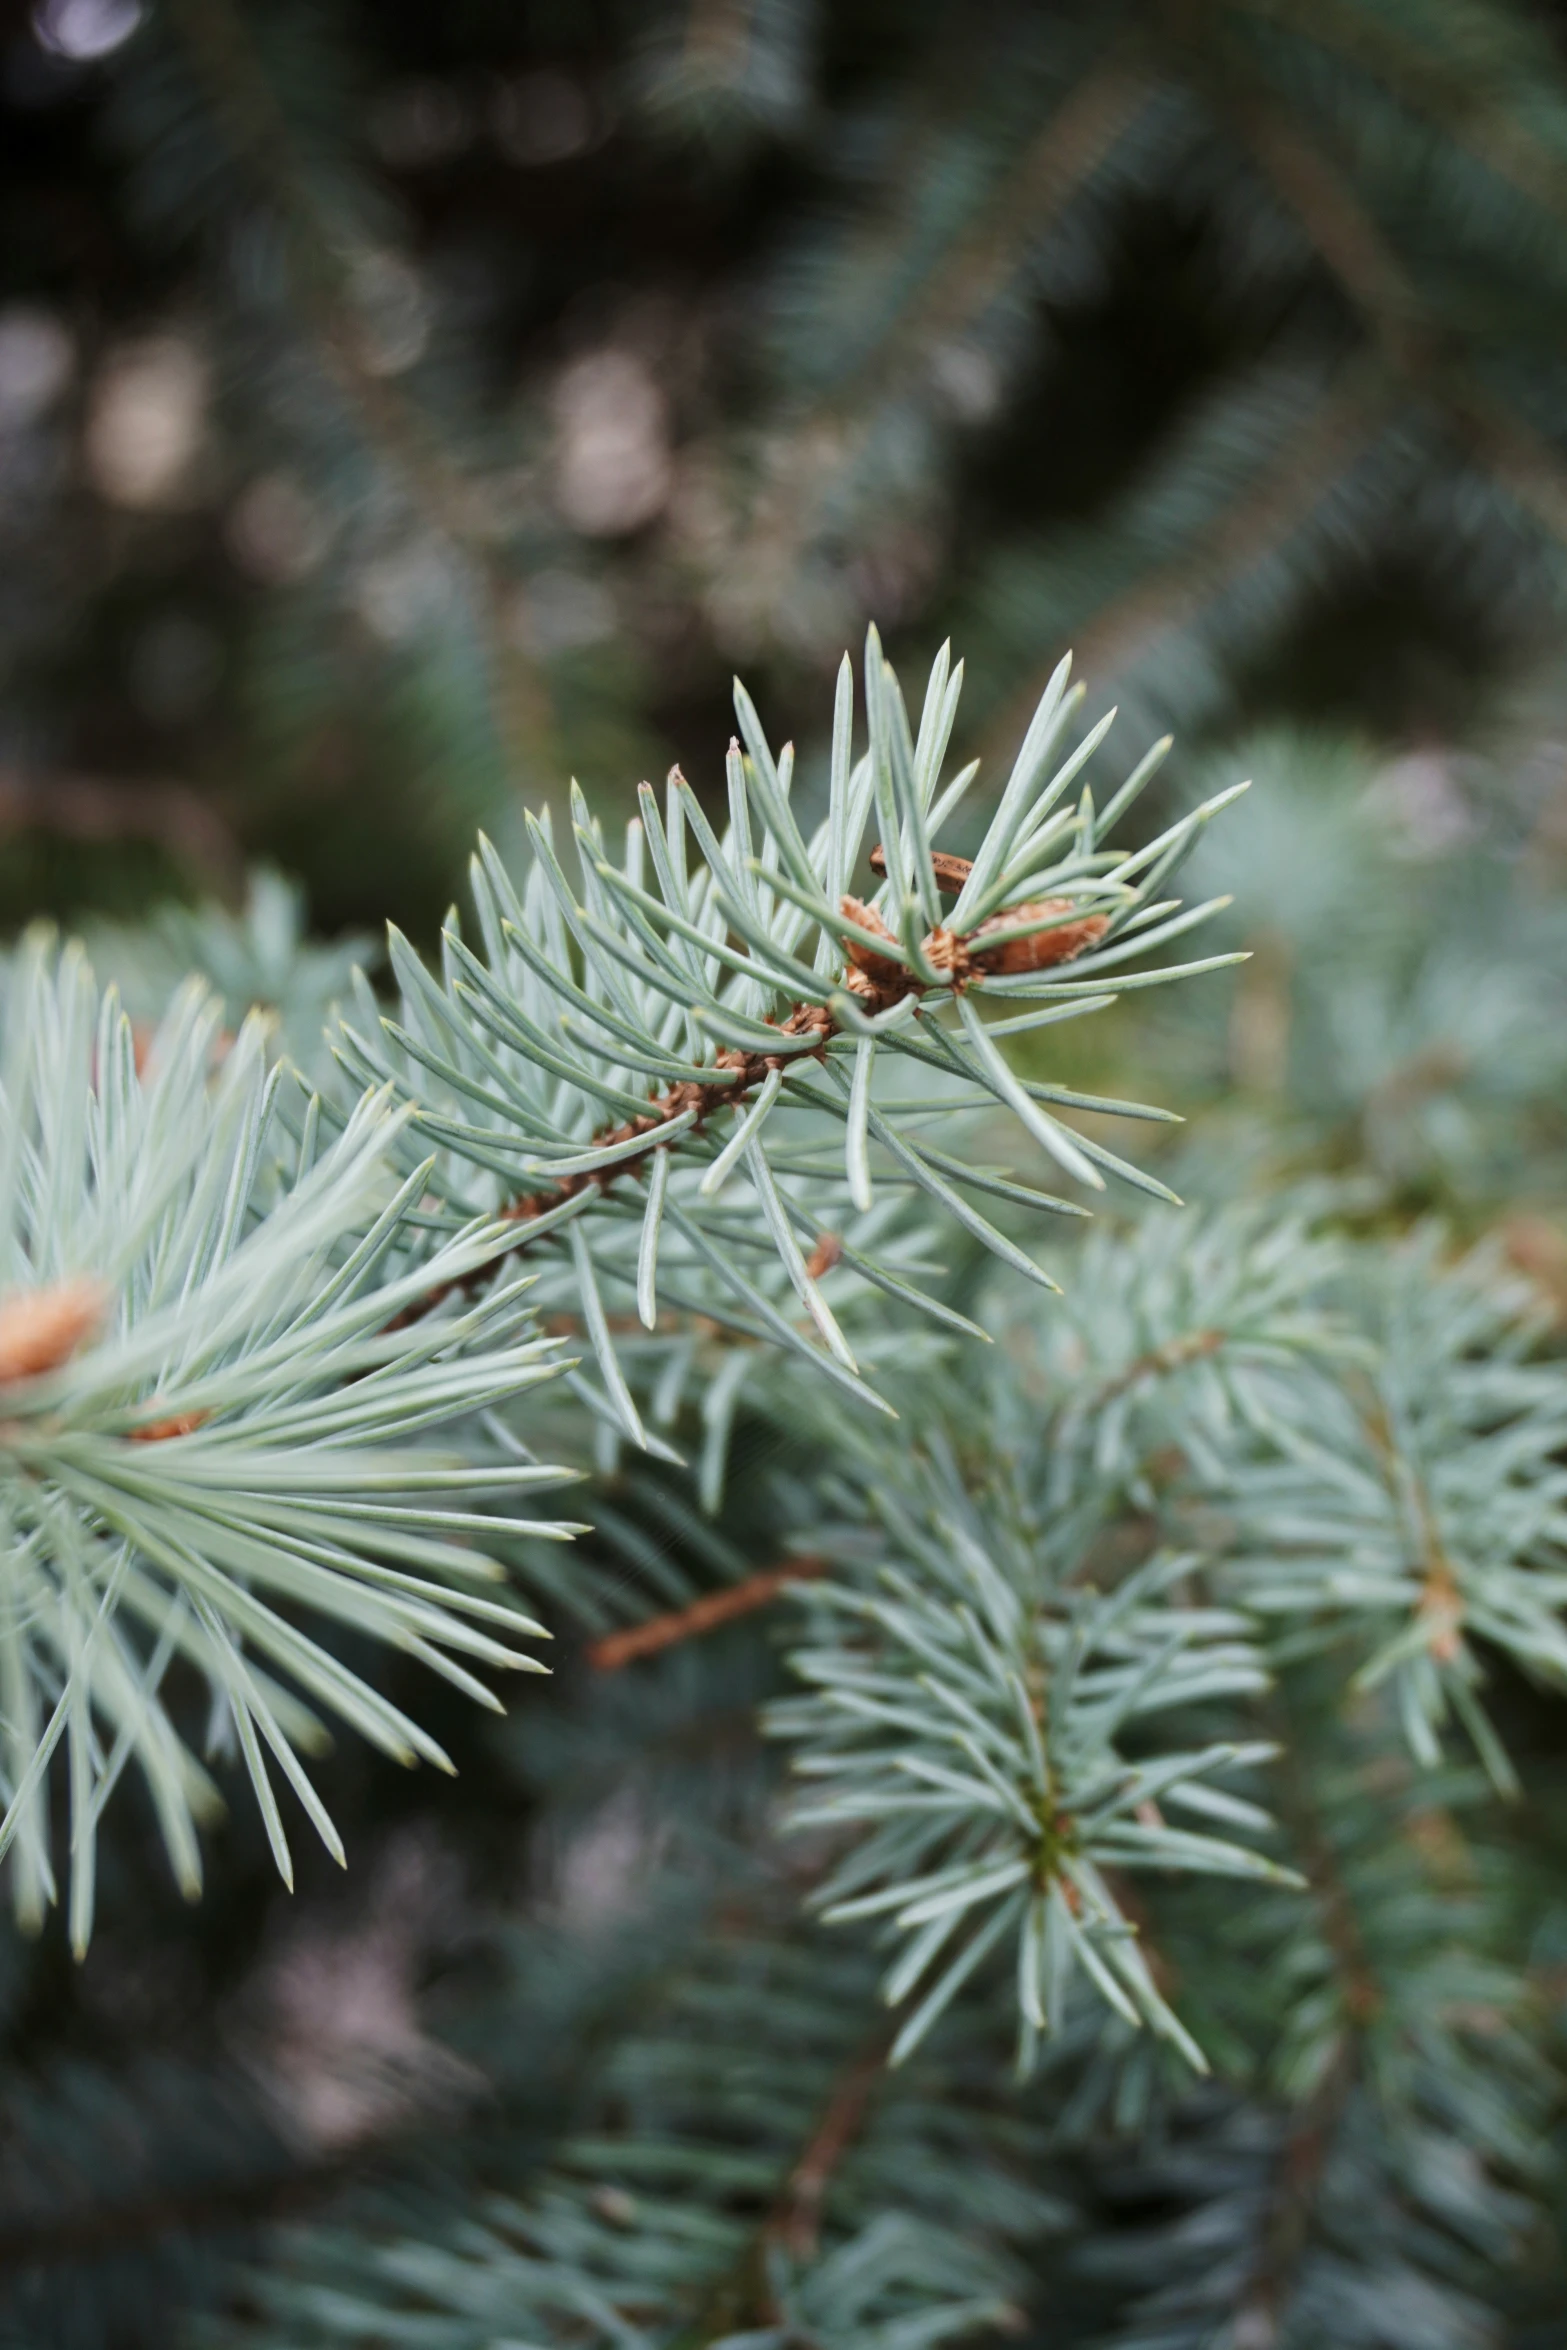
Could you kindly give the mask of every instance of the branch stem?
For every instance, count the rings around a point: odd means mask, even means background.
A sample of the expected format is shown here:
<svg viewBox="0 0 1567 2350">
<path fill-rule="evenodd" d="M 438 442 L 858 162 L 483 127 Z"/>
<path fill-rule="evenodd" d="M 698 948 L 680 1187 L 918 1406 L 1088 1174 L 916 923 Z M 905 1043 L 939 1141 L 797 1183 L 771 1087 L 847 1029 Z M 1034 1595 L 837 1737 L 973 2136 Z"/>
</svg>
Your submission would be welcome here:
<svg viewBox="0 0 1567 2350">
<path fill-rule="evenodd" d="M 598 1672 L 614 1672 L 643 1657 L 706 1634 L 771 1604 L 789 1585 L 821 1576 L 828 1570 L 825 1560 L 807 1555 L 755 1573 L 736 1584 L 705 1595 L 681 1609 L 665 1612 L 639 1624 L 594 1640 L 586 1651 L 588 1662 Z"/>
</svg>

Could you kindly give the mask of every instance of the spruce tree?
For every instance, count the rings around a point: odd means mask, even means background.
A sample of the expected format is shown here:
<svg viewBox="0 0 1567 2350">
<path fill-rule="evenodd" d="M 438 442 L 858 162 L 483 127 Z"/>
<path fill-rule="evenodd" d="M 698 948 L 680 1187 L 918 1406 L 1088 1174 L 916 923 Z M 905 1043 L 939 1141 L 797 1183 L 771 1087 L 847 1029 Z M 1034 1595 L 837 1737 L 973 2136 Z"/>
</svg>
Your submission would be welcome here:
<svg viewBox="0 0 1567 2350">
<path fill-rule="evenodd" d="M 1567 112 L 1553 28 L 1502 5 L 821 11 L 766 5 L 552 18 L 43 0 L 12 61 L 11 219 L 63 156 L 107 228 L 95 261 L 46 236 L 0 322 L 0 403 L 23 382 L 13 526 L 38 588 L 6 615 L 20 904 L 53 906 L 0 959 L 0 2018 L 0 2343 L 88 2350 L 545 2350 L 901 2350 L 986 2339 L 1121 2350 L 1547 2350 L 1566 2341 L 1559 2134 L 1567 1480 L 1564 931 L 1559 882 L 1557 243 Z M 115 438 L 150 382 L 190 446 Z M 473 256 L 528 214 L 528 271 Z M 119 253 L 134 297 L 88 316 Z"/>
</svg>

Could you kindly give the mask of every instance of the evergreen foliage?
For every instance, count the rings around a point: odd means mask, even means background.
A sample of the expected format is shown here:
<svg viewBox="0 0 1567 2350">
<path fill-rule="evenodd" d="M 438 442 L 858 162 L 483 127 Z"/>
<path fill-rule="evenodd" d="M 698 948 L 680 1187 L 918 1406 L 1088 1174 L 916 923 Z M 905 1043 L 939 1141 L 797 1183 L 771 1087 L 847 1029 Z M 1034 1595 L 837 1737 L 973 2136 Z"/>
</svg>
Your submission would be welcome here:
<svg viewBox="0 0 1567 2350">
<path fill-rule="evenodd" d="M 1143 961 L 1227 904 L 1162 895 L 1228 791 L 1127 850 L 1100 847 L 1165 746 L 1096 808 L 1096 726 L 1062 759 L 1063 662 L 970 860 L 934 845 L 973 769 L 942 781 L 957 685 L 941 655 L 914 728 L 872 633 L 862 756 L 844 668 L 826 807 L 810 838 L 746 695 L 722 837 L 677 774 L 613 863 L 583 800 L 574 803 L 574 880 L 542 819 L 520 884 L 486 842 L 473 867 L 479 953 L 450 919 L 438 980 L 394 928 L 390 1011 L 357 972 L 325 1094 L 269 1056 L 264 1014 L 219 1037 L 219 1001 L 192 980 L 150 1038 L 49 938 L 25 941 L 7 980 L 8 1840 L 24 1923 L 54 1894 L 48 1766 L 64 1749 L 72 1938 L 88 1943 L 100 1815 L 128 1760 L 142 1767 L 176 1871 L 197 1889 L 196 1821 L 217 1791 L 164 1684 L 188 1662 L 209 1684 L 209 1761 L 244 1763 L 279 1867 L 292 1865 L 266 1751 L 338 1857 L 338 1834 L 302 1762 L 328 1711 L 392 1753 L 445 1760 L 418 1719 L 297 1611 L 408 1653 L 474 1697 L 541 1627 L 481 1578 L 503 1560 L 598 1639 L 503 1764 L 535 1787 L 535 1849 L 557 1855 L 561 1986 L 510 1960 L 468 2019 L 501 2106 L 450 2105 L 440 2160 L 413 2141 L 344 2193 L 301 2151 L 239 2164 L 262 2217 L 279 2186 L 344 2198 L 340 2215 L 280 2238 L 253 2283 L 216 2284 L 232 2342 L 820 2341 L 865 2350 L 1025 2330 L 1059 2298 L 1078 2334 L 1147 2345 L 1287 2326 L 1289 2338 L 1476 2342 L 1524 2290 L 1551 2182 L 1543 2009 L 1508 1937 L 1550 1931 L 1514 1830 L 1460 1824 L 1526 1786 L 1487 1682 L 1561 1679 L 1564 1382 L 1542 1298 L 1485 1252 L 1456 1262 L 1438 1229 L 1357 1238 L 1343 1179 L 1199 1213 L 1162 1203 L 1039 1261 L 1024 1215 L 1081 1208 L 989 1169 L 974 1146 L 989 1126 L 1021 1128 L 1080 1194 L 1174 1195 L 1083 1127 L 1138 1107 L 1024 1074 L 1018 1058 L 1084 1013 L 1140 1014 L 1150 981 L 1226 984 L 1236 955 Z M 590 1556 L 545 1569 L 540 1538 L 587 1530 L 505 1512 L 571 1473 L 541 1462 L 596 1462 Z M 23 2307 L 72 2325 L 71 2306 L 31 2283 Z M 1174 2211 L 1130 2233 L 1118 2213 L 1164 2199 Z M 849 1346 L 880 1329 L 872 1387 Z M 800 1631 L 769 1637 L 767 1602 L 796 1611 Z M 936 1269 L 942 1229 L 967 1269 Z"/>
<path fill-rule="evenodd" d="M 880 9 L 872 0 L 355 12 L 336 0 L 42 0 L 1 61 L 0 501 L 1 895 L 82 921 L 83 944 L 36 923 L 0 959 L 0 2346 L 0 2350 L 914 2350 L 999 2340 L 1093 2350 L 1563 2350 L 1567 2271 L 1563 2114 L 1567 1418 L 1561 698 L 1567 86 L 1557 25 L 1502 0 Z"/>
<path fill-rule="evenodd" d="M 176 1658 L 194 1663 L 211 1690 L 216 1741 L 235 1740 L 263 1809 L 280 1870 L 291 1876 L 288 1845 L 263 1751 L 266 1747 L 337 1856 L 342 1847 L 296 1755 L 324 1735 L 312 1699 L 403 1760 L 446 1761 L 437 1743 L 288 1619 L 295 1607 L 393 1641 L 474 1694 L 495 1702 L 458 1657 L 524 1664 L 507 1643 L 541 1628 L 472 1585 L 498 1569 L 456 1536 L 503 1536 L 520 1522 L 474 1509 L 484 1497 L 565 1483 L 567 1472 L 513 1463 L 489 1468 L 409 1439 L 510 1398 L 550 1374 L 559 1346 L 519 1328 L 525 1284 L 502 1280 L 460 1317 L 408 1328 L 398 1318 L 436 1282 L 461 1282 L 493 1265 L 508 1235 L 481 1222 L 410 1266 L 401 1244 L 428 1170 L 398 1185 L 385 1164 L 397 1114 L 368 1094 L 323 1150 L 313 1101 L 295 1148 L 279 1148 L 274 1122 L 282 1072 L 267 1073 L 259 1022 L 249 1021 L 211 1074 L 218 1008 L 193 985 L 182 991 L 138 1071 L 135 1039 L 112 993 L 100 998 L 80 951 L 27 946 L 8 992 L 4 1090 L 5 1312 L 0 1339 L 4 1391 L 6 1806 L 0 1844 L 13 1848 L 17 1914 L 34 1927 L 53 1890 L 45 1780 L 59 1748 L 70 1778 L 71 1932 L 79 1950 L 91 1935 L 96 1825 L 128 1761 L 145 1774 L 176 1876 L 193 1893 L 201 1883 L 195 1821 L 215 1792 L 163 1708 L 162 1684 Z M 570 1530 L 528 1518 L 531 1538 Z"/>
</svg>

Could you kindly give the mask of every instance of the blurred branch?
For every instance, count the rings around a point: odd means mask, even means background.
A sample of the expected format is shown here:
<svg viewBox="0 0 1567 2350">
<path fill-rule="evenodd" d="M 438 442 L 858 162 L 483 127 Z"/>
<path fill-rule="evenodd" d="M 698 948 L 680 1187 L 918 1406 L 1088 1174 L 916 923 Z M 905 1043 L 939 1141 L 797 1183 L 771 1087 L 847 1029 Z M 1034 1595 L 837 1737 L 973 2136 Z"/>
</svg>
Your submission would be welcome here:
<svg viewBox="0 0 1567 2350">
<path fill-rule="evenodd" d="M 1104 683 L 1149 640 L 1193 617 L 1265 553 L 1302 525 L 1370 441 L 1391 406 L 1386 373 L 1379 365 L 1354 365 L 1327 391 L 1307 425 L 1196 546 L 1144 575 L 1135 586 L 1092 613 L 1077 634 L 1074 648 L 1078 672 Z M 1059 649 L 1051 647 L 1049 666 L 1030 671 L 986 731 L 982 748 L 988 757 L 1009 753 L 1031 717 Z"/>
<path fill-rule="evenodd" d="M 885 2079 L 890 2032 L 880 2027 L 838 2075 L 819 2120 L 761 2228 L 748 2241 L 701 2308 L 694 2325 L 678 2337 L 679 2345 L 716 2345 L 723 2341 L 758 2338 L 750 2329 L 758 2323 L 773 2329 L 782 2315 L 775 2298 L 768 2253 L 776 2245 L 795 2263 L 811 2260 L 818 2249 L 822 2208 L 837 2170 L 863 2130 L 876 2089 Z"/>
<path fill-rule="evenodd" d="M 1076 86 L 1000 180 L 987 203 L 961 233 L 887 336 L 839 382 L 822 406 L 833 414 L 883 390 L 910 358 L 953 336 L 983 312 L 1018 265 L 1020 243 L 1042 232 L 1105 157 L 1152 96 L 1155 84 L 1129 53 L 1119 49 Z"/>
<path fill-rule="evenodd" d="M 1344 2018 L 1330 2057 L 1285 2139 L 1271 2183 L 1258 2258 L 1236 2310 L 1234 2340 L 1268 2350 L 1281 2338 L 1289 2293 L 1309 2243 L 1316 2203 L 1335 2138 L 1361 2075 L 1365 2031 L 1383 2007 L 1383 1997 L 1329 1832 L 1311 1792 L 1298 1745 L 1291 1743 L 1279 1747 L 1280 1813 L 1293 1832 L 1297 1854 L 1319 1907 L 1323 1937 L 1337 1980 Z M 1268 1709 L 1284 1736 L 1294 1739 L 1297 1730 L 1281 1688 L 1271 1693 Z"/>
<path fill-rule="evenodd" d="M 1261 171 L 1337 281 L 1387 360 L 1419 394 L 1437 397 L 1468 435 L 1473 448 L 1549 535 L 1567 544 L 1567 458 L 1476 379 L 1466 360 L 1432 319 L 1409 275 L 1347 178 L 1275 106 L 1223 83 L 1219 85 L 1220 101 L 1240 132 Z"/>
<path fill-rule="evenodd" d="M 177 783 L 114 781 L 79 775 L 30 775 L 16 768 L 0 768 L 0 839 L 38 830 L 92 845 L 139 838 L 160 845 L 202 882 L 226 895 L 236 892 L 243 882 L 244 858 L 235 836 L 217 812 L 190 787 Z"/>
<path fill-rule="evenodd" d="M 794 551 L 809 545 L 833 499 L 874 436 L 884 396 L 896 385 L 907 383 L 911 369 L 940 342 L 952 339 L 983 313 L 1019 261 L 1020 244 L 1043 233 L 1114 146 L 1150 98 L 1154 85 L 1129 53 L 1120 50 L 1082 78 L 1033 139 L 888 333 L 799 418 L 790 437 L 797 448 L 826 435 L 823 471 L 791 508 L 783 542 Z"/>
<path fill-rule="evenodd" d="M 1506 109 L 1471 73 L 1455 75 L 1428 50 L 1405 39 L 1385 18 L 1341 0 L 1309 0 L 1304 8 L 1295 0 L 1246 0 L 1246 14 L 1282 26 L 1361 68 L 1378 81 L 1398 103 L 1427 112 L 1471 157 L 1528 198 L 1567 216 L 1567 160 L 1534 135 L 1517 112 Z"/>
<path fill-rule="evenodd" d="M 1325 398 L 1302 441 L 1292 443 L 1278 467 L 1263 476 L 1193 553 L 1155 571 L 1090 619 L 1075 645 L 1082 669 L 1105 678 L 1142 642 L 1191 615 L 1306 516 L 1390 409 L 1393 379 L 1441 402 L 1479 457 L 1550 536 L 1567 544 L 1567 459 L 1485 388 L 1437 330 L 1407 272 L 1350 184 L 1272 102 L 1261 98 L 1229 65 L 1213 63 L 1214 49 L 1178 8 L 1172 28 L 1181 59 L 1208 58 L 1202 80 L 1223 117 L 1236 129 L 1264 177 L 1341 287 L 1376 349 L 1379 362 L 1354 370 L 1351 380 Z M 991 752 L 1014 741 L 1036 703 L 1044 677 L 1031 671 L 985 738 Z"/>
<path fill-rule="evenodd" d="M 286 232 L 296 295 L 328 373 L 352 408 L 367 441 L 402 484 L 429 526 L 461 553 L 479 599 L 500 730 L 515 765 L 549 772 L 555 723 L 548 680 L 505 629 L 504 604 L 509 584 L 485 530 L 482 489 L 453 466 L 421 409 L 367 363 L 338 237 L 319 209 L 295 153 L 293 139 L 237 0 L 170 0 L 170 11 L 196 69 L 204 78 L 238 155 L 250 161 L 280 214 Z"/>
<path fill-rule="evenodd" d="M 286 2171 L 264 2171 L 249 2179 L 221 2181 L 202 2188 L 116 2203 L 105 2203 L 42 2220 L 35 2216 L 15 2228 L 0 2228 L 0 2274 L 82 2263 L 128 2251 L 142 2251 L 157 2238 L 251 2230 L 311 2209 L 365 2173 L 364 2151 L 356 2148 L 354 2156 L 320 2160 Z"/>
<path fill-rule="evenodd" d="M 1267 179 L 1343 289 L 1377 347 L 1378 360 L 1347 371 L 1348 380 L 1325 397 L 1310 425 L 1194 551 L 1153 572 L 1088 620 L 1075 645 L 1081 670 L 1106 678 L 1142 643 L 1193 614 L 1307 516 L 1391 409 L 1391 375 L 1441 399 L 1481 457 L 1549 534 L 1567 543 L 1567 460 L 1480 385 L 1437 337 L 1402 266 L 1348 184 L 1287 120 L 1249 93 L 1222 86 L 1216 95 Z M 1044 675 L 1031 671 L 985 736 L 989 752 L 1014 742 L 1036 704 Z"/>
<path fill-rule="evenodd" d="M 1403 268 L 1349 183 L 1276 107 L 1259 101 L 1253 93 L 1225 86 L 1229 77 L 1208 77 L 1219 82 L 1220 104 L 1263 174 L 1392 362 L 1406 367 L 1427 354 L 1433 335 L 1421 302 Z"/>
<path fill-rule="evenodd" d="M 1271 2187 L 1258 2259 L 1236 2308 L 1231 2339 L 1251 2350 L 1273 2350 L 1281 2338 L 1290 2292 L 1308 2247 L 1316 2203 L 1333 2145 L 1357 2080 L 1357 2049 L 1353 2040 L 1345 2039 L 1301 2112 L 1280 2153 Z"/>
</svg>

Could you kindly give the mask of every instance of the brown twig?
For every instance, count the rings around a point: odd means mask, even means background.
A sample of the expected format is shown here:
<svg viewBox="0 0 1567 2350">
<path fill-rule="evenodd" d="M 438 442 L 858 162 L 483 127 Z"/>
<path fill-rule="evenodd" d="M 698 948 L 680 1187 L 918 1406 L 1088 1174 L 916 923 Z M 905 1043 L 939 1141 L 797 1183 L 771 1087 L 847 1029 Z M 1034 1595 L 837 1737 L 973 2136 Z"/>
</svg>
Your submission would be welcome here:
<svg viewBox="0 0 1567 2350">
<path fill-rule="evenodd" d="M 602 1191 L 616 1180 L 640 1171 L 672 1123 L 690 1111 L 693 1123 L 679 1133 L 698 1133 L 715 1110 L 744 1100 L 769 1075 L 797 1057 L 724 1048 L 715 1053 L 714 1069 L 735 1074 L 711 1081 L 683 1080 L 650 1100 L 646 1112 L 595 1135 L 593 1147 L 608 1147 L 646 1137 L 646 1148 L 600 1169 L 562 1178 L 548 1190 L 519 1196 L 498 1212 L 502 1221 L 531 1222 L 592 1188 Z M 824 1005 L 797 1004 L 779 1028 L 780 1037 L 817 1036 L 813 1057 L 819 1057 L 838 1025 Z M 387 1323 L 387 1330 L 397 1330 L 420 1321 L 455 1292 L 471 1292 L 484 1277 L 486 1266 L 459 1281 L 439 1285 Z"/>
<path fill-rule="evenodd" d="M 1105 1384 L 1094 1397 L 1092 1408 L 1097 1411 L 1118 1398 L 1145 1376 L 1167 1375 L 1193 1362 L 1204 1359 L 1220 1351 L 1231 1335 L 1220 1327 L 1207 1327 L 1198 1331 L 1185 1334 L 1146 1351 Z"/>
<path fill-rule="evenodd" d="M 794 2169 L 768 2223 L 768 2233 L 796 2262 L 811 2258 L 817 2248 L 823 2207 L 834 2173 L 862 2129 L 872 2099 L 885 2074 L 885 2060 L 891 2035 L 882 2031 L 868 2045 L 838 2079 L 812 2138 Z"/>
<path fill-rule="evenodd" d="M 1336 2133 L 1360 2074 L 1362 2036 L 1384 2004 L 1348 1887 L 1344 1883 L 1336 1855 L 1303 1778 L 1283 1695 L 1275 1690 L 1268 1709 L 1277 1720 L 1281 1761 L 1280 1811 L 1297 1838 L 1298 1855 L 1320 1908 L 1324 1939 L 1333 1958 L 1341 1987 L 1345 2022 L 1326 2068 L 1287 2136 L 1274 2175 L 1271 2206 L 1252 2273 L 1236 2307 L 1231 2338 L 1249 2350 L 1271 2350 L 1280 2337 L 1290 2285 L 1309 2240 L 1315 2202 Z"/>
<path fill-rule="evenodd" d="M 641 1658 L 706 1633 L 771 1604 L 784 1589 L 797 1582 L 817 1578 L 828 1571 L 825 1560 L 806 1555 L 754 1573 L 738 1583 L 704 1596 L 682 1608 L 661 1614 L 642 1623 L 594 1640 L 586 1649 L 587 1662 L 598 1672 L 614 1672 Z"/>
<path fill-rule="evenodd" d="M 782 2315 L 775 2295 L 771 2255 L 777 2249 L 793 2262 L 808 2261 L 816 2251 L 822 2206 L 832 2177 L 861 2128 L 883 2070 L 889 2035 L 880 2030 L 838 2077 L 815 2130 L 760 2226 L 746 2238 L 735 2260 L 703 2301 L 692 2322 L 677 2336 L 677 2350 L 698 2350 L 759 2326 L 776 2327 Z"/>
<path fill-rule="evenodd" d="M 1309 2238 L 1315 2200 L 1336 2132 L 1358 2075 L 1357 2047 L 1346 2035 L 1286 2141 L 1275 2171 L 1270 2207 L 1254 2269 L 1235 2310 L 1229 2339 L 1248 2350 L 1271 2350 L 1280 2337 L 1287 2294 Z"/>
<path fill-rule="evenodd" d="M 1384 1408 L 1378 1403 L 1363 1415 L 1363 1425 L 1381 1466 L 1394 1505 L 1404 1501 L 1414 1516 L 1422 1584 L 1415 1605 L 1415 1615 L 1426 1631 L 1428 1653 L 1437 1665 L 1454 1664 L 1461 1651 L 1466 1607 L 1461 1579 L 1446 1547 L 1426 1483 L 1400 1449 Z"/>
<path fill-rule="evenodd" d="M 941 894 L 956 895 L 960 893 L 972 869 L 972 860 L 944 852 L 932 852 L 929 856 L 932 873 Z M 885 878 L 887 871 L 886 853 L 882 844 L 878 841 L 870 851 L 868 861 L 871 871 L 880 878 Z"/>
</svg>

